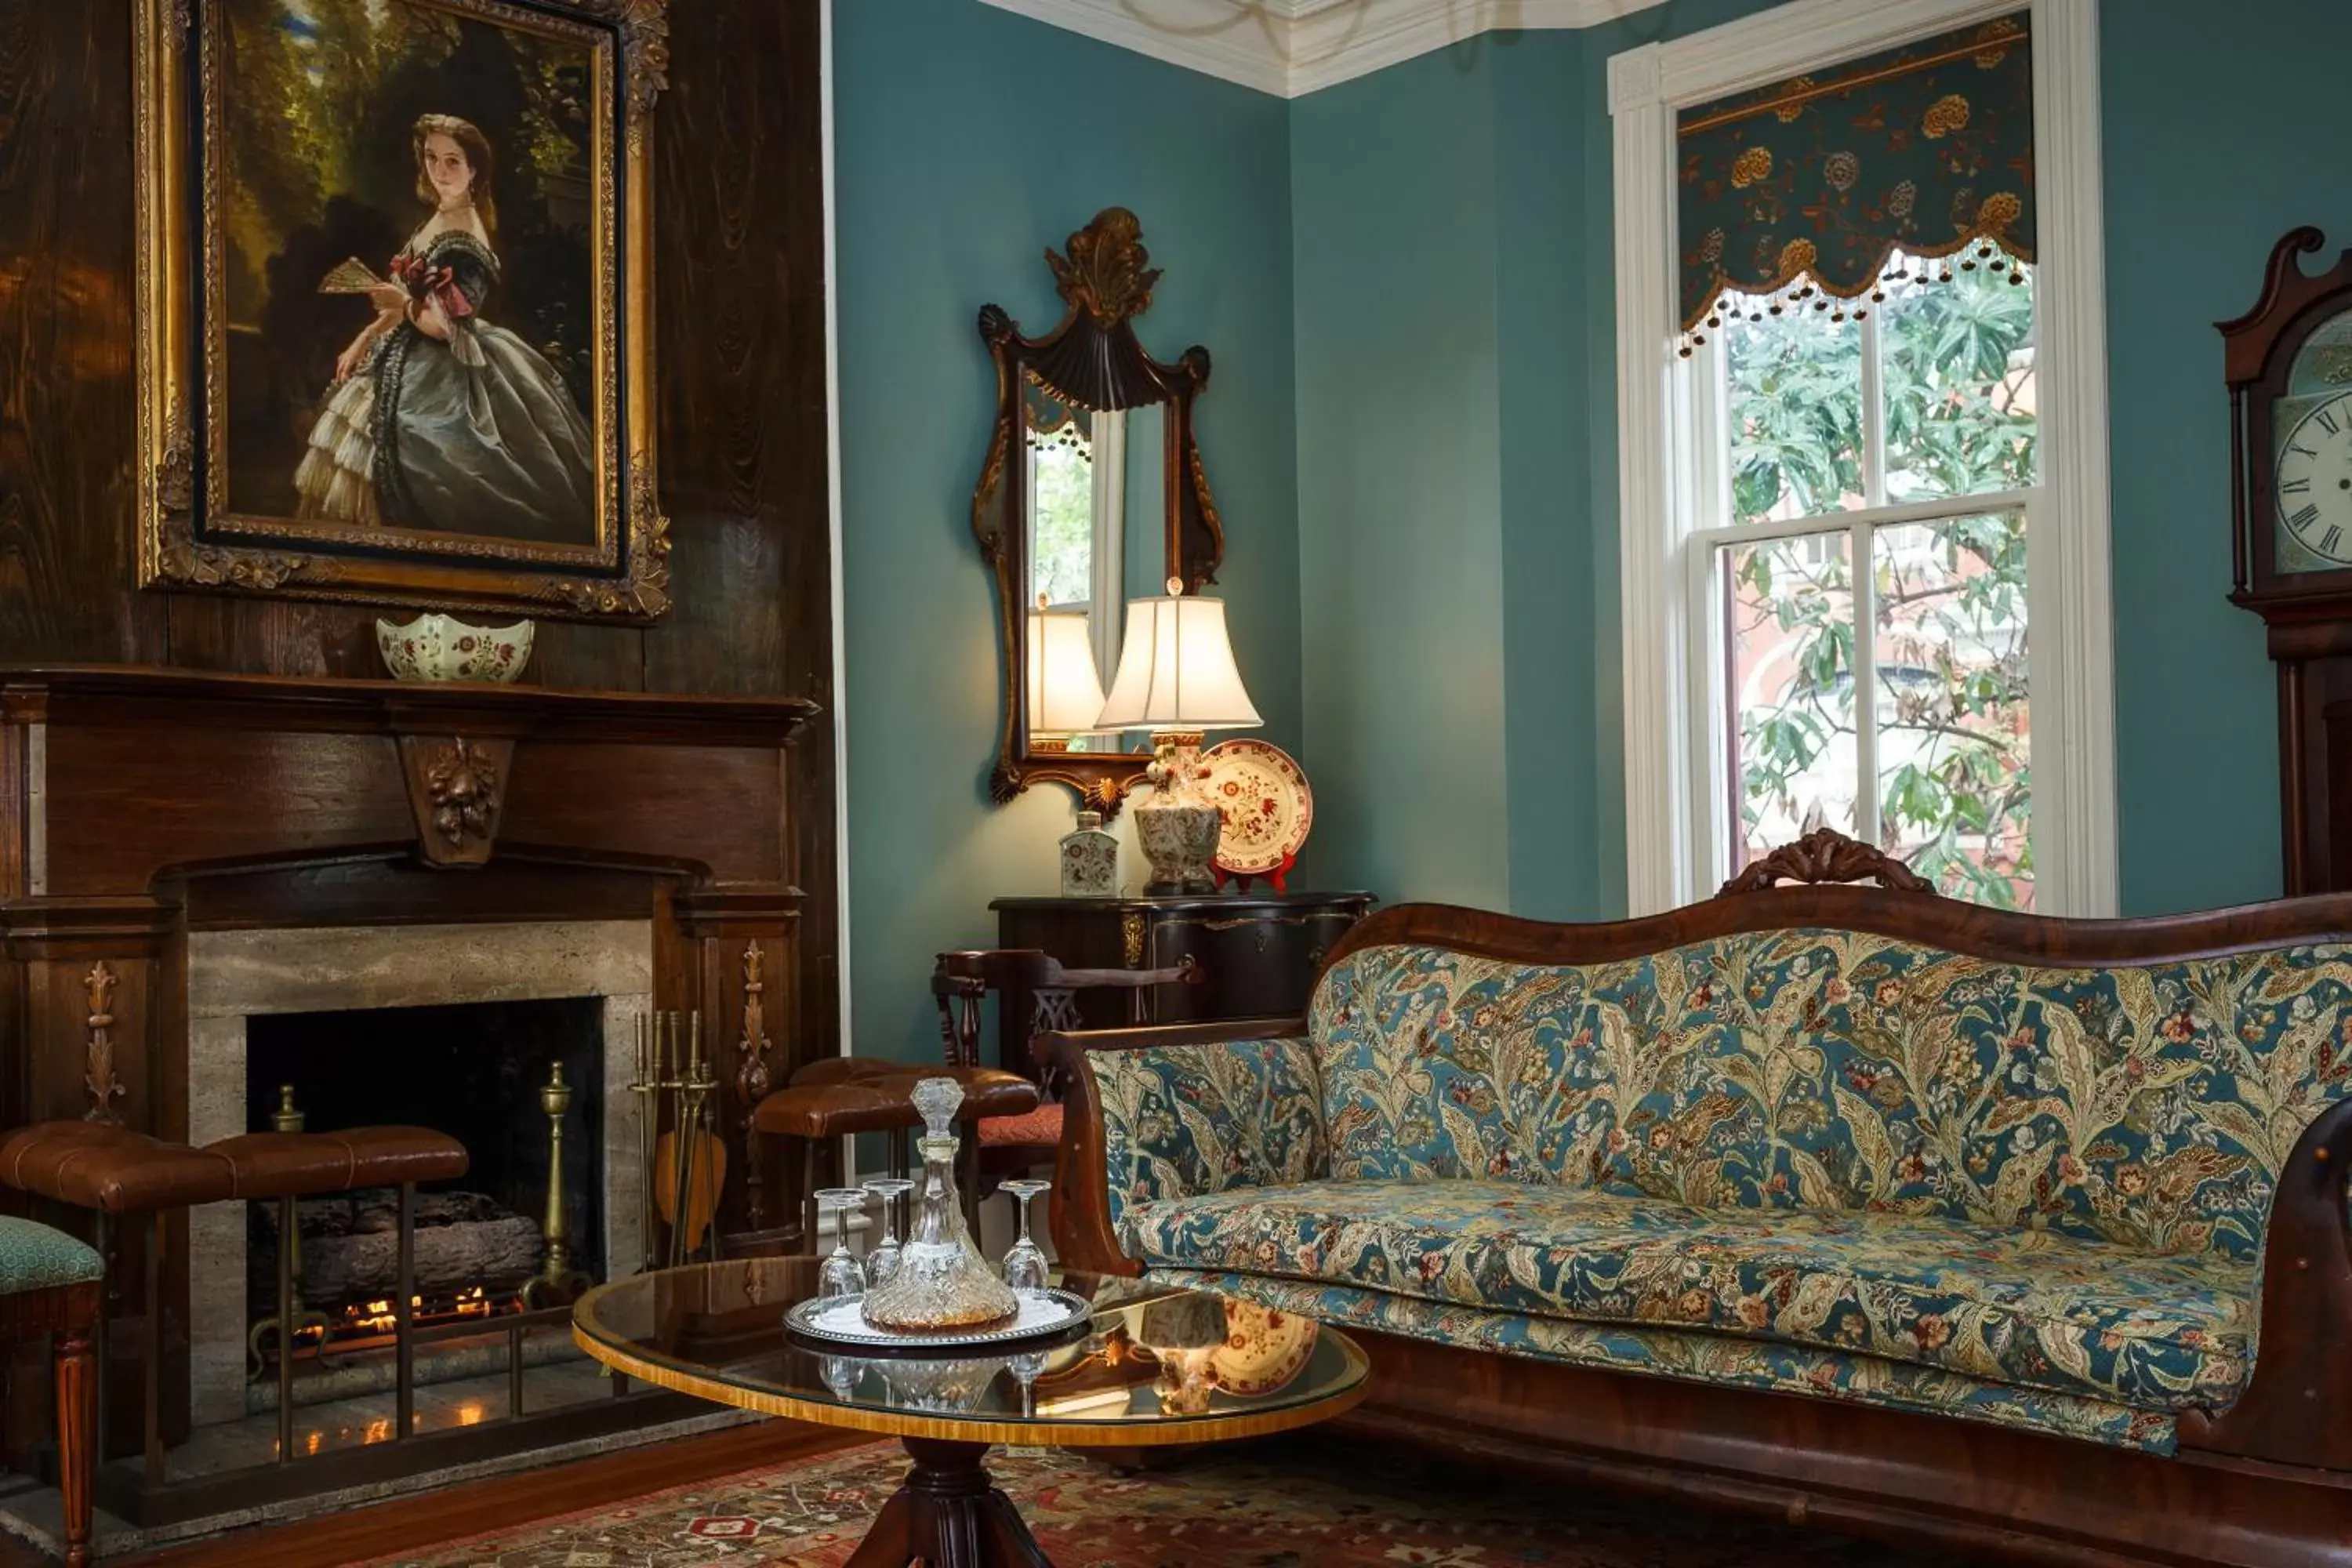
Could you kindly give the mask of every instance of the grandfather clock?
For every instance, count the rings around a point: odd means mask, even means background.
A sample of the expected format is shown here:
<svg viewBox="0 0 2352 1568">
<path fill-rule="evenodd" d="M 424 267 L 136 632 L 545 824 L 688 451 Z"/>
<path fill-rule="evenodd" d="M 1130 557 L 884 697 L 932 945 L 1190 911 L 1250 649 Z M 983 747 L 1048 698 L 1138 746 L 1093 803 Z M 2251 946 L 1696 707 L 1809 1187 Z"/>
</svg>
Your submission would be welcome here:
<svg viewBox="0 0 2352 1568">
<path fill-rule="evenodd" d="M 2286 235 L 2272 252 L 2261 297 L 2252 312 L 2221 325 L 2231 414 L 2234 603 L 2258 613 L 2266 624 L 2269 654 L 2278 666 L 2285 890 L 2289 895 L 2352 889 L 2352 249 L 2325 274 L 2307 274 L 2298 258 L 2322 249 L 2323 233 L 2307 226 Z"/>
</svg>

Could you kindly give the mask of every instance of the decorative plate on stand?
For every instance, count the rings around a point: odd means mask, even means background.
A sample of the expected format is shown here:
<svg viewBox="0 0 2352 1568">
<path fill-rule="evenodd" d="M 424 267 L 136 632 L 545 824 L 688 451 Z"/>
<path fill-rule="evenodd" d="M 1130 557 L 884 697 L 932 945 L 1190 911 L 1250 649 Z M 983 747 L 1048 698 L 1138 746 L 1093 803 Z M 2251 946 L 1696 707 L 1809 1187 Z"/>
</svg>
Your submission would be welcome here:
<svg viewBox="0 0 2352 1568">
<path fill-rule="evenodd" d="M 1202 753 L 1206 790 L 1223 811 L 1223 829 L 1213 867 L 1221 887 L 1229 876 L 1247 880 L 1266 876 L 1279 891 L 1313 825 L 1313 796 L 1301 768 L 1289 755 L 1270 743 L 1251 738 L 1223 742 Z"/>
</svg>

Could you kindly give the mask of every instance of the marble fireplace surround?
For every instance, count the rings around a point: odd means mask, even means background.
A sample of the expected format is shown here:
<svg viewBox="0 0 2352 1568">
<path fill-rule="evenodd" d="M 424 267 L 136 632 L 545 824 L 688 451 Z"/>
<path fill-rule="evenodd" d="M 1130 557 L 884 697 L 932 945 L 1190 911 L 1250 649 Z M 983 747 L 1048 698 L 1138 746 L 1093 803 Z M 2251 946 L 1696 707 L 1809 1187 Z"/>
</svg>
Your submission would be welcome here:
<svg viewBox="0 0 2352 1568">
<path fill-rule="evenodd" d="M 648 921 L 586 921 L 192 931 L 188 938 L 188 1141 L 201 1144 L 247 1131 L 247 1019 L 256 1015 L 590 997 L 602 999 L 604 1046 L 604 1255 L 618 1271 L 636 1252 L 644 1205 L 635 1097 L 611 1089 L 630 1080 L 635 1063 L 636 1022 L 652 1005 L 653 936 Z M 188 1220 L 191 1414 L 198 1425 L 237 1420 L 246 1415 L 247 1224 L 243 1203 L 226 1203 L 194 1208 Z"/>
</svg>

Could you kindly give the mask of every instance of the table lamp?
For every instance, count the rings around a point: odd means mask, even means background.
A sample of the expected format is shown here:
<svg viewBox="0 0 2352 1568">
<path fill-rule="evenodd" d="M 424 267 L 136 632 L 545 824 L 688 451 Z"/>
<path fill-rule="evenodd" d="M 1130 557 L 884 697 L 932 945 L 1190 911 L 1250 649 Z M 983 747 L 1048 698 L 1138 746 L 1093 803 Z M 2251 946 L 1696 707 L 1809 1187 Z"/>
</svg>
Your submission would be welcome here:
<svg viewBox="0 0 2352 1568">
<path fill-rule="evenodd" d="M 1029 616 L 1027 629 L 1027 709 L 1029 749 L 1041 752 L 1067 752 L 1071 737 L 1092 731 L 1105 700 L 1094 656 L 1087 611 L 1048 609 L 1043 596 Z"/>
<path fill-rule="evenodd" d="M 1222 833 L 1223 814 L 1203 786 L 1199 747 L 1206 730 L 1255 727 L 1263 722 L 1242 684 L 1230 647 L 1223 604 L 1220 600 L 1183 595 L 1181 580 L 1170 579 L 1167 595 L 1129 600 L 1120 656 L 1112 687 L 1093 726 L 1100 731 L 1149 728 L 1156 757 L 1147 773 L 1156 790 L 1134 806 L 1137 836 L 1153 870 L 1147 895 L 1215 891 L 1210 867 Z"/>
</svg>

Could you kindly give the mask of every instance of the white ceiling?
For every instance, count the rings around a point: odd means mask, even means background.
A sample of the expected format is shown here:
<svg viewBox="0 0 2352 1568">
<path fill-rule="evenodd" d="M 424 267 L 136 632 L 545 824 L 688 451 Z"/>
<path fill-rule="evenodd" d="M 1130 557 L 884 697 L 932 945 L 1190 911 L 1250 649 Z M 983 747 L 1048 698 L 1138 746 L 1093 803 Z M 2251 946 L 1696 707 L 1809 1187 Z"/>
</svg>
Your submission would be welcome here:
<svg viewBox="0 0 2352 1568">
<path fill-rule="evenodd" d="M 1663 0 L 984 0 L 987 4 L 1269 93 L 1291 99 L 1492 30 L 1517 28 L 1573 28 L 1590 26 L 1659 5 Z"/>
</svg>

